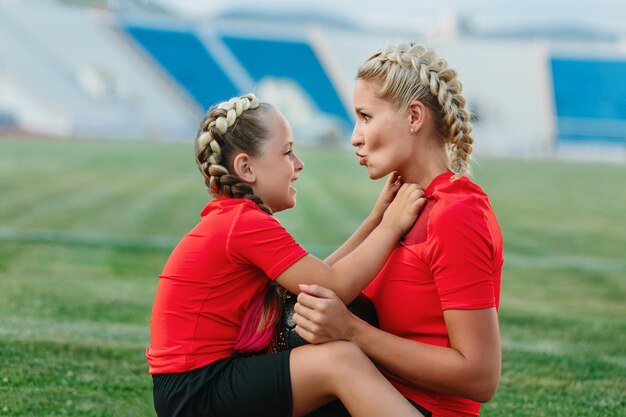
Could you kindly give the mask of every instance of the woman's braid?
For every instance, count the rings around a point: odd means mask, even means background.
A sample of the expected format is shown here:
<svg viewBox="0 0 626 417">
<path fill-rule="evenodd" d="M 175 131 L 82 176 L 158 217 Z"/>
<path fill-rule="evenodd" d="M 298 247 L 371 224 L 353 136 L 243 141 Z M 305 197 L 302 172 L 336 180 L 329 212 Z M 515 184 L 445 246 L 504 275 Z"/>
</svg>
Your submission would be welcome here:
<svg viewBox="0 0 626 417">
<path fill-rule="evenodd" d="M 245 114 L 262 106 L 258 99 L 252 93 L 243 96 L 233 98 L 210 109 L 202 122 L 196 140 L 196 159 L 199 168 L 211 193 L 216 197 L 223 196 L 248 199 L 258 204 L 260 208 L 270 214 L 273 213 L 254 192 L 251 187 L 235 175 L 230 173 L 227 167 L 230 163 L 235 151 L 247 152 L 252 154 L 256 153 L 260 145 L 264 131 L 258 118 Z"/>
<path fill-rule="evenodd" d="M 462 93 L 462 84 L 457 78 L 457 71 L 448 67 L 447 62 L 439 57 L 436 52 L 419 45 L 411 43 L 398 45 L 376 53 L 368 58 L 359 69 L 358 78 L 381 80 L 380 96 L 393 101 L 398 108 L 405 108 L 413 100 L 420 100 L 436 112 L 438 125 L 450 155 L 450 169 L 455 173 L 455 177 L 468 174 L 473 141 L 471 134 L 470 114 L 465 107 L 466 101 Z"/>
</svg>

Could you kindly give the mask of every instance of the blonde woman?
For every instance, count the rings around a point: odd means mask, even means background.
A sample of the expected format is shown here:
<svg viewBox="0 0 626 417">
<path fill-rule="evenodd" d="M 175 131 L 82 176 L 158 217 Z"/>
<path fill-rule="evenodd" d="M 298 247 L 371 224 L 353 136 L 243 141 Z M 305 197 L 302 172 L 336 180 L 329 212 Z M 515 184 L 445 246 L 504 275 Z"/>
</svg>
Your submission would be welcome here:
<svg viewBox="0 0 626 417">
<path fill-rule="evenodd" d="M 330 290 L 316 285 L 303 287 L 295 308 L 296 331 L 312 344 L 342 339 L 354 343 L 380 368 L 395 387 L 406 397 L 436 417 L 478 416 L 481 403 L 491 400 L 498 386 L 501 364 L 501 352 L 497 310 L 499 306 L 503 243 L 500 229 L 486 194 L 467 177 L 473 142 L 470 119 L 457 75 L 434 51 L 417 44 L 402 44 L 377 52 L 369 57 L 359 68 L 354 91 L 354 106 L 357 119 L 352 138 L 360 164 L 366 168 L 370 178 L 377 179 L 393 173 L 403 181 L 419 184 L 425 191 L 427 202 L 416 223 L 392 253 L 382 270 L 364 292 L 376 308 L 380 328 L 373 327 L 350 313 Z M 376 227 L 377 219 L 368 219 L 345 245 L 327 259 L 329 263 L 337 262 L 352 251 Z"/>
</svg>

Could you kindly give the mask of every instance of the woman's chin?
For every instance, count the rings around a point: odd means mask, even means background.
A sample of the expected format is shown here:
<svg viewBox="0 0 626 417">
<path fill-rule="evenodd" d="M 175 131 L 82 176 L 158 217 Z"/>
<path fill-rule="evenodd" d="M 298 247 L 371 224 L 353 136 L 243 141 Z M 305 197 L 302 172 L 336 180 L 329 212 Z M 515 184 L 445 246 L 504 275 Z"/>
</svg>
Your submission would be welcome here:
<svg viewBox="0 0 626 417">
<path fill-rule="evenodd" d="M 368 175 L 371 180 L 377 180 L 386 176 L 386 174 L 377 170 L 369 168 L 368 166 Z"/>
</svg>

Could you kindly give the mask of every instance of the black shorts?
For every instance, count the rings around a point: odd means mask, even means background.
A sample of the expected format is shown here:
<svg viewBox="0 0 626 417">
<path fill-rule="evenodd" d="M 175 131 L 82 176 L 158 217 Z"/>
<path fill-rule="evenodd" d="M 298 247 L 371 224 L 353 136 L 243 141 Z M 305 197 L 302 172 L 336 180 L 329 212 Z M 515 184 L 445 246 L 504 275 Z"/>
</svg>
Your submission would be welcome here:
<svg viewBox="0 0 626 417">
<path fill-rule="evenodd" d="M 322 407 L 307 415 L 306 417 L 350 417 L 350 415 L 346 408 L 343 405 L 341 401 L 336 400 Z M 426 417 L 431 417 L 432 413 L 416 403 L 409 399 L 407 399 L 412 405 Z"/>
<path fill-rule="evenodd" d="M 153 375 L 153 385 L 154 405 L 158 417 L 240 417 L 245 416 L 266 417 L 292 417 L 292 394 L 289 361 L 290 350 L 276 353 L 248 356 L 235 355 L 189 372 Z"/>
</svg>

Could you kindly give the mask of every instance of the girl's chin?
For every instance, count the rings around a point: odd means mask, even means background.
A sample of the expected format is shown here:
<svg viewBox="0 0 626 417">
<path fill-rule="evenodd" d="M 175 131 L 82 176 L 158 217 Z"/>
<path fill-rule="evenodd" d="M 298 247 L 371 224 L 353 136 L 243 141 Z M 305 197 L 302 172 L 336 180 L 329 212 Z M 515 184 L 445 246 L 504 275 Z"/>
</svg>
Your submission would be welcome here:
<svg viewBox="0 0 626 417">
<path fill-rule="evenodd" d="M 283 211 L 289 209 L 296 207 L 296 203 L 295 194 L 291 199 L 280 206 L 275 208 L 271 206 L 271 208 L 274 213 Z"/>
</svg>

